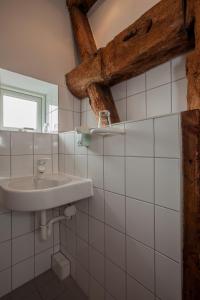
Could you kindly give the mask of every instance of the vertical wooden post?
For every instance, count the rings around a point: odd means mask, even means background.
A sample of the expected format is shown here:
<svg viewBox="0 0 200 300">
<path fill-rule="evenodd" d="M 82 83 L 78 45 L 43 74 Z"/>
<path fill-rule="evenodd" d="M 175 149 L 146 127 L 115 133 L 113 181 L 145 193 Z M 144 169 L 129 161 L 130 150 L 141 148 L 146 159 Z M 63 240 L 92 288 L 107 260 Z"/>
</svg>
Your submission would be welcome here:
<svg viewBox="0 0 200 300">
<path fill-rule="evenodd" d="M 184 229 L 184 238 L 183 261 L 183 300 L 200 300 L 200 110 L 190 110 L 182 113 L 182 125 L 183 147 L 183 181 L 184 203 L 184 221 L 183 225 Z"/>
<path fill-rule="evenodd" d="M 189 0 L 188 3 L 188 12 L 187 14 L 188 22 L 192 23 L 192 21 L 194 26 L 195 42 L 195 50 L 188 54 L 187 59 L 186 66 L 188 82 L 188 110 L 196 109 L 200 109 L 200 0 Z"/>
<path fill-rule="evenodd" d="M 69 10 L 73 29 L 75 38 L 79 51 L 81 60 L 83 61 L 87 59 L 96 55 L 97 49 L 95 42 L 88 19 L 85 13 L 77 6 L 69 6 Z M 90 102 L 91 107 L 95 114 L 97 121 L 98 119 L 99 111 L 104 110 L 109 110 L 111 115 L 111 123 L 115 123 L 120 121 L 112 95 L 109 86 L 101 85 L 97 83 L 91 83 L 87 88 L 87 92 Z"/>
</svg>

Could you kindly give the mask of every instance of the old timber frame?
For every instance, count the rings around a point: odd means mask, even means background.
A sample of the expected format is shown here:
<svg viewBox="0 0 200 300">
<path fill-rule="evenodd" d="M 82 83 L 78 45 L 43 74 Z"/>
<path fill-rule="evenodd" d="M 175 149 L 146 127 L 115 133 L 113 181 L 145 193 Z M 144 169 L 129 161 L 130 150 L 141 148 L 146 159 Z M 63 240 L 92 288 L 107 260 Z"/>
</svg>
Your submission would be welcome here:
<svg viewBox="0 0 200 300">
<path fill-rule="evenodd" d="M 148 11 L 135 22 L 119 34 L 103 48 L 97 49 L 87 16 L 88 11 L 98 0 L 67 0 L 67 4 L 70 14 L 73 29 L 81 60 L 80 64 L 66 75 L 66 83 L 73 95 L 79 98 L 89 97 L 91 106 L 97 118 L 100 110 L 108 109 L 111 113 L 112 123 L 120 121 L 110 90 L 111 86 L 122 81 L 140 74 L 183 53 L 188 52 L 186 66 L 188 81 L 188 111 L 181 114 L 183 138 L 183 174 L 184 196 L 184 238 L 183 261 L 183 300 L 200 300 L 200 0 L 162 0 Z"/>
</svg>

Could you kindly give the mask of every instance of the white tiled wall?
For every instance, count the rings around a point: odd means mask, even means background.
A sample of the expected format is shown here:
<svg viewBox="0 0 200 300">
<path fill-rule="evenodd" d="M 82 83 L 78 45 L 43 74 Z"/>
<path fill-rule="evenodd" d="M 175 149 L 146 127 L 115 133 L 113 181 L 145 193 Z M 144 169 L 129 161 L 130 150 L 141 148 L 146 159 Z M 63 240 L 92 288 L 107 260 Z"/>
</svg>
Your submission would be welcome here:
<svg viewBox="0 0 200 300">
<path fill-rule="evenodd" d="M 33 213 L 24 213 L 12 211 L 7 211 L 0 208 L 0 297 L 23 284 L 51 267 L 51 254 L 59 250 L 59 224 L 55 225 L 52 238 L 47 241 L 41 241 L 39 231 L 38 215 Z M 0 177 L 33 175 L 36 171 L 36 163 L 38 158 L 43 157 L 50 157 L 47 168 L 48 172 L 58 172 L 58 135 L 25 133 L 16 132 L 0 131 Z M 53 211 L 49 210 L 49 217 L 58 214 L 57 210 Z"/>
<path fill-rule="evenodd" d="M 111 88 L 112 92 L 119 115 L 120 121 L 139 120 L 151 117 L 159 116 L 183 111 L 187 109 L 187 101 L 186 97 L 187 91 L 187 82 L 185 68 L 185 56 L 181 56 L 136 77 L 116 85 Z M 96 127 L 97 125 L 93 112 L 91 110 L 88 99 L 81 100 L 81 124 L 90 127 Z"/>
<path fill-rule="evenodd" d="M 53 112 L 53 114 L 57 113 L 58 115 L 58 128 L 59 132 L 74 130 L 76 126 L 77 127 L 80 126 L 80 121 L 81 115 L 80 117 L 81 108 L 81 104 L 80 100 L 74 97 L 70 92 L 66 86 L 59 86 L 59 109 Z M 52 114 L 52 119 L 53 117 L 53 115 Z"/>
<path fill-rule="evenodd" d="M 181 141 L 180 114 L 173 114 L 144 120 L 127 122 L 115 126 L 123 127 L 126 134 L 118 136 L 97 136 L 92 138 L 92 144 L 88 149 L 76 146 L 76 137 L 74 132 L 63 133 L 59 135 L 60 142 L 59 151 L 60 168 L 67 173 L 87 176 L 93 179 L 94 185 L 94 197 L 77 202 L 78 213 L 76 217 L 68 223 L 61 223 L 61 251 L 71 259 L 73 275 L 80 286 L 91 299 L 138 300 L 176 300 L 181 299 L 181 199 Z M 157 82 L 161 80 L 155 71 L 153 75 Z M 135 88 L 142 89 L 138 83 Z M 167 72 L 167 66 L 162 66 Z M 168 75 L 163 80 L 168 81 Z M 149 83 L 153 86 L 152 79 Z"/>
</svg>

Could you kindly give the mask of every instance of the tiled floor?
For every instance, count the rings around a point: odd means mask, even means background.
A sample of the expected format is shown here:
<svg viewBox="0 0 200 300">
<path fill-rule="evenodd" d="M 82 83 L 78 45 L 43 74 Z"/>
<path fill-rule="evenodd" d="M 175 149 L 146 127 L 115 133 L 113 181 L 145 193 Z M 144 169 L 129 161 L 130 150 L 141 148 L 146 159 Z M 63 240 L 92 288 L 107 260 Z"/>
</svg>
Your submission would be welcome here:
<svg viewBox="0 0 200 300">
<path fill-rule="evenodd" d="M 60 281 L 52 271 L 48 271 L 43 274 L 7 295 L 1 298 L 0 300 L 86 300 L 88 299 L 83 293 L 71 277 L 64 280 Z"/>
</svg>

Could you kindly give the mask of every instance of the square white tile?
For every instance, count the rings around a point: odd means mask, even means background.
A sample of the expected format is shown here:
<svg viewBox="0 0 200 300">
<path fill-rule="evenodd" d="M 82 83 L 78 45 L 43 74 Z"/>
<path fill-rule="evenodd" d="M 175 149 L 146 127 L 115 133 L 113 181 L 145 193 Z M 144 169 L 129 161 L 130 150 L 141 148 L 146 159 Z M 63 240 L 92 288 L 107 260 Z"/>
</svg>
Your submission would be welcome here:
<svg viewBox="0 0 200 300">
<path fill-rule="evenodd" d="M 177 115 L 170 115 L 172 116 L 167 116 L 159 118 L 156 118 L 154 122 L 155 128 L 155 156 L 158 157 L 180 158 L 180 141 L 179 120 L 179 116 Z"/>
<path fill-rule="evenodd" d="M 156 158 L 155 161 L 155 203 L 161 206 L 162 206 L 176 210 L 180 211 L 181 199 L 181 173 L 180 160 L 178 159 L 174 159 Z"/>
<path fill-rule="evenodd" d="M 123 196 L 109 192 L 105 192 L 105 222 L 109 225 L 123 233 L 125 232 L 125 196 Z"/>
<path fill-rule="evenodd" d="M 73 111 L 63 110 L 64 109 L 59 109 L 58 114 L 59 123 L 58 128 L 59 132 L 63 132 L 70 131 L 74 129 L 73 115 Z"/>
<path fill-rule="evenodd" d="M 99 188 L 103 188 L 103 156 L 88 156 L 88 177 L 92 179 L 93 183 L 94 186 Z"/>
<path fill-rule="evenodd" d="M 1 156 L 0 157 L 0 177 L 10 177 L 10 156 L 3 155 Z"/>
<path fill-rule="evenodd" d="M 129 96 L 127 99 L 127 120 L 138 120 L 145 119 L 146 117 L 146 97 L 145 93 L 139 93 L 141 94 L 132 95 L 134 96 Z"/>
<path fill-rule="evenodd" d="M 89 292 L 89 273 L 78 263 L 76 263 L 76 281 L 79 286 L 85 294 L 87 296 Z"/>
<path fill-rule="evenodd" d="M 97 126 L 97 121 L 94 113 L 91 109 L 90 111 L 87 111 L 87 126 L 90 128 L 96 128 Z"/>
<path fill-rule="evenodd" d="M 89 99 L 87 98 L 85 98 L 81 100 L 81 112 L 87 111 L 89 103 Z"/>
<path fill-rule="evenodd" d="M 186 77 L 186 56 L 184 55 L 182 55 L 172 60 L 172 81 L 174 81 L 180 79 L 184 77 Z"/>
<path fill-rule="evenodd" d="M 0 243 L 0 272 L 3 270 L 4 270 L 10 267 L 11 265 L 11 241 L 7 241 L 7 242 Z"/>
<path fill-rule="evenodd" d="M 106 292 L 105 296 L 105 300 L 114 300 L 114 299 L 111 295 Z"/>
<path fill-rule="evenodd" d="M 76 203 L 76 208 L 83 212 L 84 213 L 88 214 L 89 212 L 89 199 L 83 199 L 77 202 Z"/>
<path fill-rule="evenodd" d="M 30 259 L 24 261 L 20 263 L 13 266 L 12 269 L 12 288 L 15 289 L 20 286 L 24 284 L 34 278 L 34 258 L 30 258 Z"/>
<path fill-rule="evenodd" d="M 103 155 L 103 137 L 99 136 L 100 135 L 95 135 L 93 136 L 92 137 L 91 142 L 88 148 L 88 155 Z"/>
<path fill-rule="evenodd" d="M 81 108 L 81 100 L 75 97 L 73 97 L 73 102 L 74 106 L 73 104 L 73 109 L 75 112 L 79 112 L 80 114 Z"/>
<path fill-rule="evenodd" d="M 145 120 L 143 121 L 127 123 L 125 126 L 126 138 L 126 156 L 142 156 L 153 157 L 154 155 L 154 139 L 153 124 L 153 120 Z"/>
<path fill-rule="evenodd" d="M 54 154 L 58 154 L 59 150 L 58 152 L 59 148 L 59 144 L 58 146 L 59 143 L 58 138 L 58 134 L 53 134 L 51 135 L 52 149 L 52 153 Z"/>
<path fill-rule="evenodd" d="M 111 89 L 111 93 L 112 91 L 113 98 L 115 101 L 118 100 L 125 98 L 126 98 L 126 81 L 122 82 L 113 86 Z"/>
<path fill-rule="evenodd" d="M 127 300 L 139 299 L 140 300 L 154 300 L 154 295 L 151 293 L 141 285 L 138 282 L 128 275 L 127 276 Z"/>
<path fill-rule="evenodd" d="M 19 132 L 11 132 L 11 155 L 20 155 L 29 154 L 33 154 L 33 134 L 24 132 L 23 133 Z"/>
<path fill-rule="evenodd" d="M 83 177 L 87 177 L 87 156 L 85 155 L 76 155 L 75 158 L 75 175 L 78 176 Z"/>
<path fill-rule="evenodd" d="M 164 256 L 157 253 L 156 256 L 156 264 L 155 262 L 156 268 L 156 294 L 159 298 L 164 300 L 173 299 L 180 300 L 182 299 L 181 294 L 181 265 L 171 260 Z"/>
<path fill-rule="evenodd" d="M 63 165 L 64 169 L 63 171 L 64 173 L 74 175 L 75 171 L 75 155 L 64 155 L 64 161 Z M 77 175 L 78 173 L 78 167 L 80 167 L 81 169 L 80 164 L 77 166 Z M 81 163 L 81 158 L 80 160 L 78 159 L 77 163 Z M 61 168 L 59 168 L 59 171 L 61 171 Z"/>
<path fill-rule="evenodd" d="M 144 202 L 129 198 L 126 198 L 126 233 L 137 240 L 153 248 L 154 246 L 154 205 L 149 203 Z M 145 218 L 145 223 L 144 221 Z"/>
<path fill-rule="evenodd" d="M 181 228 L 180 215 L 178 212 L 174 211 L 164 208 L 156 206 L 155 211 L 155 246 L 156 250 L 169 257 L 176 261 L 180 261 L 181 259 L 181 235 L 182 237 Z"/>
<path fill-rule="evenodd" d="M 46 251 L 41 253 L 41 254 L 35 256 L 35 276 L 38 276 L 43 273 L 51 269 L 51 260 L 53 252 L 53 249 L 50 249 Z"/>
<path fill-rule="evenodd" d="M 149 89 L 165 84 L 170 82 L 171 80 L 171 73 L 170 62 L 167 62 L 152 69 L 146 73 L 147 87 L 147 89 Z"/>
<path fill-rule="evenodd" d="M 90 299 L 100 300 L 104 300 L 104 290 L 102 286 L 95 280 L 91 277 L 90 278 Z"/>
<path fill-rule="evenodd" d="M 11 156 L 11 176 L 14 177 L 32 176 L 33 176 L 33 155 L 19 155 L 17 156 Z"/>
<path fill-rule="evenodd" d="M 126 99 L 122 99 L 124 100 L 119 100 L 115 102 L 115 105 L 119 116 L 120 122 L 126 121 L 127 117 L 126 119 L 127 114 L 126 101 Z"/>
<path fill-rule="evenodd" d="M 77 224 L 76 222 L 77 228 L 77 233 L 79 237 L 88 242 L 88 234 L 89 236 L 88 229 L 88 224 L 89 220 L 88 219 L 88 215 L 80 211 L 77 211 Z"/>
<path fill-rule="evenodd" d="M 151 117 L 163 115 L 168 114 L 170 113 L 172 109 L 171 106 L 171 84 L 167 84 L 147 91 L 147 117 Z"/>
<path fill-rule="evenodd" d="M 56 173 L 58 173 L 58 161 L 59 159 L 58 154 L 53 154 L 52 156 L 53 168 L 52 172 L 55 174 Z"/>
<path fill-rule="evenodd" d="M 125 182 L 124 184 L 125 178 L 125 162 L 123 157 L 105 156 L 104 157 L 104 188 L 105 190 L 120 194 L 124 194 L 125 192 L 125 186 L 124 188 Z"/>
<path fill-rule="evenodd" d="M 12 240 L 12 263 L 15 264 L 28 258 L 33 256 L 34 254 L 34 233 L 30 233 L 19 237 Z"/>
<path fill-rule="evenodd" d="M 77 112 L 73 112 L 74 126 L 74 130 L 76 127 L 80 127 L 81 123 L 81 114 Z"/>
<path fill-rule="evenodd" d="M 109 136 L 105 136 L 104 139 L 104 155 L 111 155 L 124 156 L 124 135 L 111 135 Z M 124 125 L 114 125 L 113 128 L 124 130 Z"/>
<path fill-rule="evenodd" d="M 35 135 L 34 133 L 34 154 L 50 154 L 52 153 L 51 144 L 51 135 L 49 134 L 40 133 L 36 133 Z"/>
<path fill-rule="evenodd" d="M 96 188 L 94 188 L 94 196 L 89 198 L 89 214 L 95 218 L 96 218 L 103 222 L 104 220 L 104 208 L 105 204 L 104 197 L 104 190 Z"/>
<path fill-rule="evenodd" d="M 74 154 L 75 152 L 75 136 L 74 132 L 70 132 L 68 133 L 64 133 L 64 154 Z"/>
<path fill-rule="evenodd" d="M 85 270 L 90 271 L 88 270 L 89 268 L 89 250 L 88 243 L 84 241 L 81 239 L 77 238 L 77 244 L 76 255 L 77 259 L 82 266 L 83 266 Z"/>
<path fill-rule="evenodd" d="M 133 239 L 127 237 L 127 272 L 145 287 L 151 291 L 154 292 L 154 250 L 148 247 L 147 247 Z"/>
<path fill-rule="evenodd" d="M 89 244 L 103 254 L 104 254 L 104 223 L 101 222 L 95 219 L 90 217 L 89 220 Z"/>
<path fill-rule="evenodd" d="M 74 98 L 70 91 L 69 91 L 67 87 L 64 87 L 59 85 L 59 108 L 64 109 L 73 110 L 73 104 Z"/>
<path fill-rule="evenodd" d="M 154 201 L 154 160 L 153 158 L 131 157 L 127 157 L 126 160 L 126 195 L 130 197 L 142 200 L 153 203 Z"/>
<path fill-rule="evenodd" d="M 108 260 L 106 260 L 106 264 L 105 281 L 106 290 L 117 300 L 120 300 L 125 299 L 126 287 L 125 278 L 126 276 L 124 271 L 123 271 L 115 265 L 113 264 Z"/>
<path fill-rule="evenodd" d="M 87 111 L 85 111 L 81 113 L 81 126 L 82 126 L 86 127 L 87 125 Z"/>
<path fill-rule="evenodd" d="M 110 259 L 113 263 L 117 265 L 123 269 L 125 269 L 125 235 L 106 225 L 105 228 L 105 251 L 106 257 Z"/>
<path fill-rule="evenodd" d="M 0 155 L 10 155 L 10 146 L 11 148 L 10 139 L 10 132 L 6 131 L 0 131 Z"/>
<path fill-rule="evenodd" d="M 74 233 L 68 229 L 66 231 L 67 234 L 66 239 L 66 249 L 68 253 L 69 254 L 73 256 L 74 258 L 76 255 L 76 251 L 77 247 L 76 249 L 77 243 L 76 245 L 77 240 L 76 242 L 76 237 Z"/>
<path fill-rule="evenodd" d="M 75 133 L 74 137 L 75 141 L 75 154 L 80 154 L 78 155 L 87 154 L 87 147 L 83 146 L 78 144 L 78 140 L 79 138 L 77 134 Z"/>
<path fill-rule="evenodd" d="M 11 217 L 10 213 L 5 213 L 7 214 L 1 214 L 0 217 L 0 242 L 1 242 L 11 239 Z"/>
<path fill-rule="evenodd" d="M 65 171 L 65 164 L 64 166 L 65 162 L 65 155 L 63 154 L 59 154 L 58 160 L 58 164 L 59 172 L 60 172 L 64 173 Z M 66 156 L 67 158 L 67 155 Z"/>
<path fill-rule="evenodd" d="M 12 217 L 12 237 L 16 237 L 33 231 L 34 229 L 34 215 L 33 213 L 25 212 L 13 212 Z"/>
<path fill-rule="evenodd" d="M 93 248 L 91 246 L 89 249 L 89 259 L 90 273 L 95 279 L 96 280 L 103 286 L 104 286 L 104 256 Z"/>
<path fill-rule="evenodd" d="M 47 240 L 45 241 L 41 239 L 41 235 L 40 230 L 37 230 L 35 233 L 35 253 L 37 254 L 53 247 L 53 236 L 52 236 Z"/>
<path fill-rule="evenodd" d="M 176 81 L 172 83 L 172 112 L 177 112 L 186 111 L 187 109 L 187 79 L 183 79 Z"/>
<path fill-rule="evenodd" d="M 127 80 L 127 96 L 129 96 L 140 93 L 145 91 L 145 74 L 141 74 L 143 75 L 140 75 L 136 77 L 130 78 L 132 79 Z"/>
<path fill-rule="evenodd" d="M 11 269 L 7 269 L 1 272 L 0 273 L 0 283 L 1 281 L 0 288 L 0 297 L 2 297 L 11 291 Z"/>
</svg>

